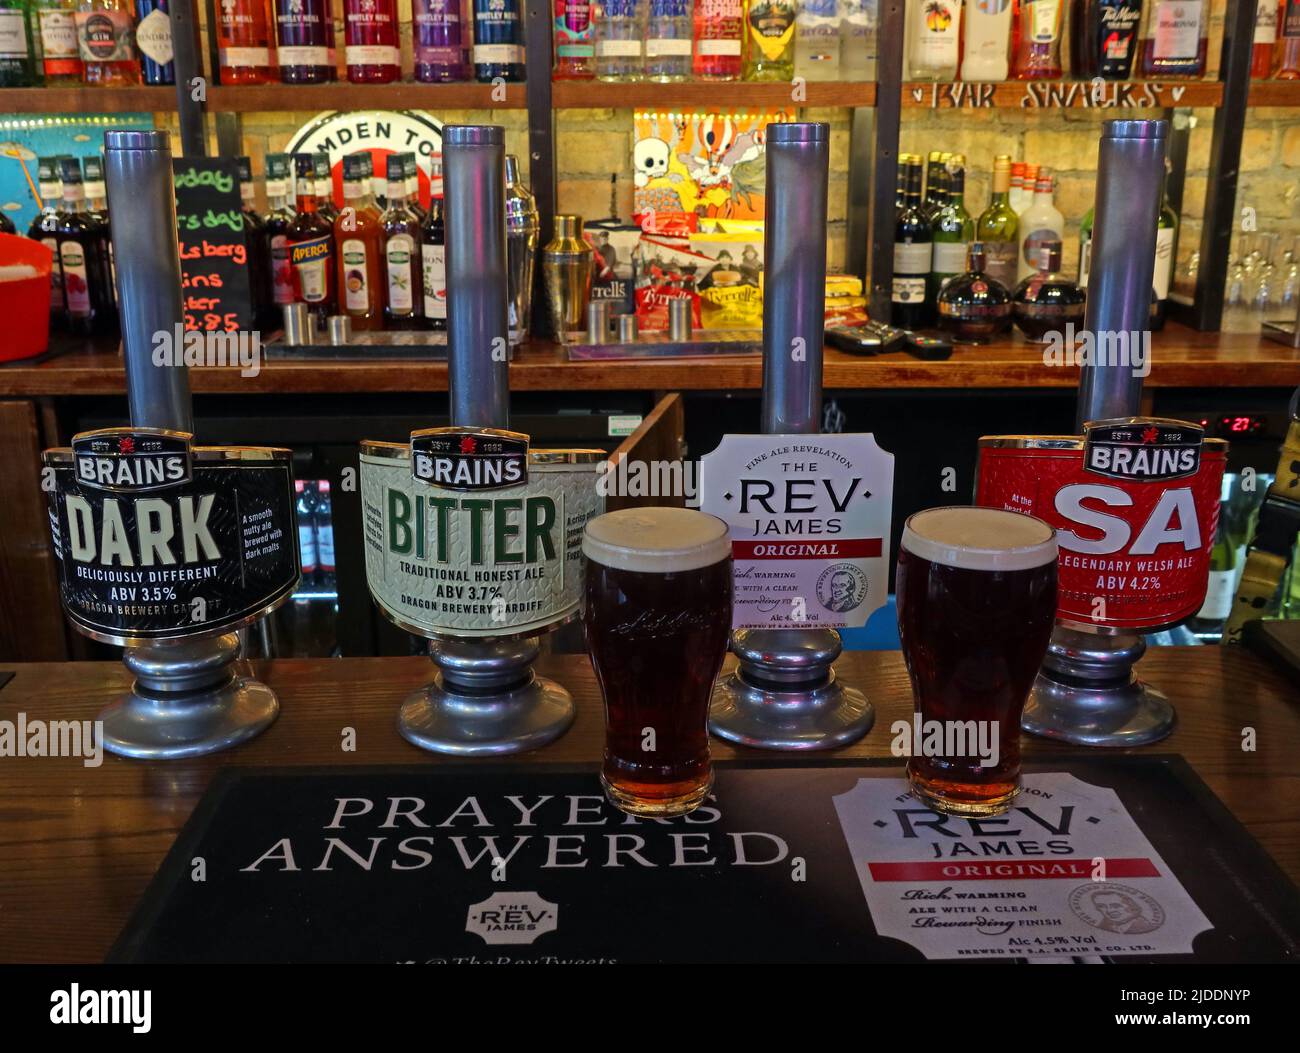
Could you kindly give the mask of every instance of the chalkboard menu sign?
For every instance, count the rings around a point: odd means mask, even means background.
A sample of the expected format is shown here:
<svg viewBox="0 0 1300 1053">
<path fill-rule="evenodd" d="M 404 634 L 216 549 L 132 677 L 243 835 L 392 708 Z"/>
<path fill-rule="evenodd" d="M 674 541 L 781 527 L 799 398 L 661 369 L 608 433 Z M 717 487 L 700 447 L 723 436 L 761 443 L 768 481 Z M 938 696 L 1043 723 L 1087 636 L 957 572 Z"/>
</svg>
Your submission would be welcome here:
<svg viewBox="0 0 1300 1053">
<path fill-rule="evenodd" d="M 177 210 L 179 250 L 182 275 L 184 324 L 187 330 L 225 333 L 254 328 L 249 255 L 251 243 L 243 212 L 237 163 L 234 159 L 180 158 L 173 160 Z"/>
<path fill-rule="evenodd" d="M 911 798 L 897 761 L 721 764 L 713 793 L 695 813 L 670 820 L 636 819 L 614 810 L 601 794 L 595 771 L 535 764 L 293 770 L 228 769 L 215 779 L 109 957 L 114 962 L 421 962 L 430 963 L 987 961 L 1123 963 L 1293 961 L 1300 959 L 1300 897 L 1279 869 L 1179 757 L 1091 755 L 1028 765 L 1024 791 L 1008 816 L 982 820 L 938 816 Z"/>
</svg>

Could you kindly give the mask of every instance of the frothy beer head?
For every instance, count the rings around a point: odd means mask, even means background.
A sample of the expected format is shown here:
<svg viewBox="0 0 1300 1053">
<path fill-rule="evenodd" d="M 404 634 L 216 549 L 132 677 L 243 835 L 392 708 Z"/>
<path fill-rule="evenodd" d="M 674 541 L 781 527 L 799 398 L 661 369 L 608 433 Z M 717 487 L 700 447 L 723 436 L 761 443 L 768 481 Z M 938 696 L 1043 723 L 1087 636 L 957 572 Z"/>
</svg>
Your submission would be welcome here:
<svg viewBox="0 0 1300 1053">
<path fill-rule="evenodd" d="M 712 515 L 691 509 L 657 506 L 613 511 L 592 519 L 586 524 L 583 541 L 583 554 L 591 561 L 616 569 L 658 574 L 684 572 L 714 565 L 730 556 L 731 545 L 726 524 Z"/>
<path fill-rule="evenodd" d="M 1034 517 L 1004 510 L 971 506 L 932 508 L 915 514 L 906 521 L 901 546 L 914 555 L 931 562 L 962 569 L 989 572 L 1028 570 L 1057 560 L 1056 532 L 1046 523 Z"/>
</svg>

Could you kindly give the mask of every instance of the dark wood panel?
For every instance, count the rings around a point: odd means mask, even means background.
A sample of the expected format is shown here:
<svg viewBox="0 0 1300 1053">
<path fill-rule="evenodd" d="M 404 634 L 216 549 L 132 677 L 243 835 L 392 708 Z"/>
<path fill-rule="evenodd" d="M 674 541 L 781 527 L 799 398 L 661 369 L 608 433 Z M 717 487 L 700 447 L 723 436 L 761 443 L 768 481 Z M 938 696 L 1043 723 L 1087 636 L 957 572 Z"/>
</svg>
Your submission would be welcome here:
<svg viewBox="0 0 1300 1053">
<path fill-rule="evenodd" d="M 0 89 L 0 114 L 42 113 L 67 113 L 80 114 L 146 112 L 174 112 L 176 108 L 176 88 L 171 86 L 99 87 L 75 85 L 68 87 L 11 88 Z"/>
<path fill-rule="evenodd" d="M 525 107 L 525 89 L 523 84 L 494 85 L 477 83 L 427 84 L 411 81 L 382 85 L 361 85 L 339 82 L 316 85 L 261 85 L 213 86 L 208 93 L 208 109 L 213 112 L 263 112 L 416 108 L 431 109 L 517 109 Z"/>
<path fill-rule="evenodd" d="M 1078 368 L 1044 365 L 1041 347 L 1016 337 L 982 347 L 960 346 L 948 361 L 926 362 L 902 352 L 868 358 L 826 349 L 823 379 L 825 389 L 1076 388 Z M 569 362 L 562 347 L 535 341 L 518 350 L 509 370 L 512 391 L 624 390 L 673 391 L 758 390 L 761 386 L 761 358 L 757 355 L 672 360 L 642 359 Z M 1152 370 L 1145 388 L 1230 387 L 1293 387 L 1300 382 L 1300 350 L 1245 334 L 1201 333 L 1173 323 L 1153 337 Z M 268 360 L 256 377 L 242 377 L 237 369 L 197 368 L 190 371 L 192 391 L 200 394 L 441 392 L 447 389 L 446 361 L 390 360 L 377 353 L 374 360 L 341 362 L 327 360 Z M 91 345 L 77 346 L 42 362 L 0 366 L 0 396 L 123 394 L 125 389 L 120 355 Z"/>
<path fill-rule="evenodd" d="M 265 735 L 234 751 L 192 761 L 145 763 L 107 757 L 100 768 L 85 768 L 79 759 L 15 759 L 0 765 L 0 797 L 7 849 L 0 855 L 0 902 L 23 908 L 0 911 L 0 961 L 98 961 L 113 940 L 214 773 L 223 766 L 427 764 L 432 775 L 443 764 L 475 764 L 424 753 L 397 737 L 393 719 L 402 696 L 432 676 L 433 666 L 422 658 L 378 659 L 282 660 L 258 664 L 257 673 L 279 693 L 282 716 Z M 1139 666 L 1144 676 L 1173 700 L 1181 717 L 1173 736 L 1149 751 L 1181 753 L 1294 880 L 1300 880 L 1300 765 L 1300 689 L 1240 648 L 1154 648 Z M 16 665 L 14 680 L 0 692 L 0 719 L 13 720 L 20 711 L 52 719 L 90 719 L 128 685 L 128 675 L 117 662 Z M 875 726 L 865 740 L 835 756 L 887 757 L 893 721 L 911 718 L 911 700 L 906 673 L 898 653 L 854 653 L 840 660 L 839 674 L 866 691 L 878 709 Z M 574 694 L 579 714 L 572 730 L 550 748 L 517 757 L 516 763 L 563 762 L 598 765 L 603 738 L 600 699 L 585 655 L 543 658 L 539 671 L 560 681 Z M 714 742 L 711 749 L 718 758 L 775 756 Z M 1029 739 L 1026 755 L 1041 759 L 1061 752 L 1061 746 Z M 356 728 L 358 749 L 347 754 L 338 749 L 342 727 Z M 1256 729 L 1257 751 L 1242 752 L 1242 728 Z M 818 763 L 818 755 L 785 755 L 789 764 Z"/>
<path fill-rule="evenodd" d="M 865 107 L 874 105 L 876 94 L 875 82 L 748 83 L 744 82 L 620 83 L 563 80 L 554 82 L 552 89 L 553 105 L 557 108 L 614 108 L 659 109 L 680 107 L 783 108 L 820 107 Z"/>
<path fill-rule="evenodd" d="M 41 475 L 40 455 L 42 444 L 34 403 L 22 401 L 0 402 L 0 448 L 3 452 L 4 467 L 0 474 L 0 632 L 0 660 L 53 661 L 68 658 L 65 626 L 59 599 L 54 560 L 49 543 L 49 526 Z"/>
</svg>

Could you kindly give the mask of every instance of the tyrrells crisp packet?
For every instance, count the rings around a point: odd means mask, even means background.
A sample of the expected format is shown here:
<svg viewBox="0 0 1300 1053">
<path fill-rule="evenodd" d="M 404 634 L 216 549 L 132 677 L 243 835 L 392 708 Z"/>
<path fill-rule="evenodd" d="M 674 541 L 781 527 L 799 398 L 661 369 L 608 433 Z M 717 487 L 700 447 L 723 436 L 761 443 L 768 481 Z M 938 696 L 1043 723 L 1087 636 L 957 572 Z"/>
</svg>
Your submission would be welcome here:
<svg viewBox="0 0 1300 1053">
<path fill-rule="evenodd" d="M 585 225 L 584 236 L 593 249 L 593 267 L 590 297 L 592 301 L 609 301 L 611 315 L 632 314 L 636 310 L 635 287 L 637 250 L 641 235 L 639 226 L 610 219 L 593 221 Z"/>
</svg>

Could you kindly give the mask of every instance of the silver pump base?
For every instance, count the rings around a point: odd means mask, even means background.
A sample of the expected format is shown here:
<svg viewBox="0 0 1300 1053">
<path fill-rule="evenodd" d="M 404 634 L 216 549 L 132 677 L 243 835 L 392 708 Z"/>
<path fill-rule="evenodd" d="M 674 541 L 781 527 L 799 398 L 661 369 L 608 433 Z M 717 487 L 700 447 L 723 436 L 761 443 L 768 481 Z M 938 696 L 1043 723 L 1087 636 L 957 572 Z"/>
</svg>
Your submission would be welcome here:
<svg viewBox="0 0 1300 1053">
<path fill-rule="evenodd" d="M 1177 719 L 1170 700 L 1137 677 L 1132 668 L 1147 650 L 1145 640 L 1137 634 L 1102 634 L 1058 625 L 1052 636 L 1045 660 L 1022 716 L 1021 729 L 1037 736 L 1078 745 L 1118 747 L 1142 746 L 1168 737 Z"/>
<path fill-rule="evenodd" d="M 404 739 L 425 750 L 451 755 L 482 756 L 511 754 L 544 746 L 564 735 L 573 722 L 576 711 L 572 696 L 558 683 L 536 675 L 530 666 L 540 653 L 537 638 L 477 640 L 447 638 L 431 642 L 430 655 L 440 670 L 434 681 L 405 697 L 398 715 L 398 730 Z"/>
<path fill-rule="evenodd" d="M 839 683 L 831 666 L 843 649 L 839 634 L 833 630 L 795 629 L 789 630 L 737 630 L 732 637 L 732 649 L 741 661 L 737 669 L 722 676 L 715 686 L 710 709 L 709 730 L 719 738 L 750 747 L 779 750 L 813 750 L 837 748 L 858 740 L 870 730 L 874 719 L 874 708 L 862 692 Z"/>
<path fill-rule="evenodd" d="M 239 745 L 264 731 L 277 718 L 280 704 L 270 688 L 253 678 L 238 675 L 233 668 L 239 652 L 239 637 L 234 633 L 173 642 L 130 645 L 125 650 L 123 662 L 136 678 L 130 693 L 104 710 L 98 718 L 103 722 L 105 749 L 117 755 L 146 760 L 179 759 L 205 755 Z"/>
</svg>

